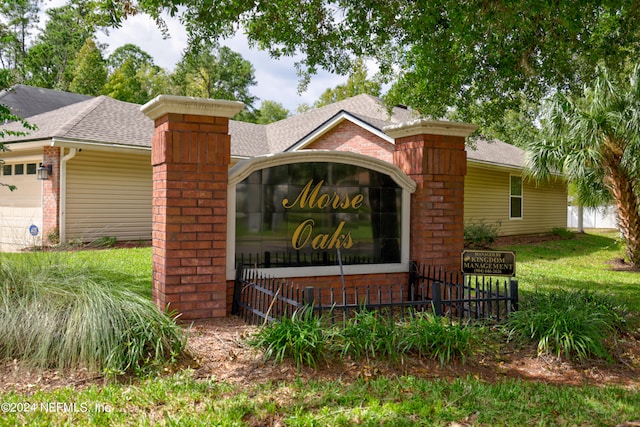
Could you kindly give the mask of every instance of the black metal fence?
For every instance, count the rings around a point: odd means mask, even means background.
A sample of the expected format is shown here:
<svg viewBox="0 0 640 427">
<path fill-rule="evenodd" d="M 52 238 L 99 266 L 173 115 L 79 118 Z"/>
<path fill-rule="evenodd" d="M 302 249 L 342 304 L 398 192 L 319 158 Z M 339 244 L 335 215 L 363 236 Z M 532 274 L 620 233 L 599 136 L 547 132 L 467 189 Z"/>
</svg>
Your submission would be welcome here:
<svg viewBox="0 0 640 427">
<path fill-rule="evenodd" d="M 435 314 L 448 317 L 452 320 L 469 318 L 502 320 L 510 313 L 518 309 L 518 280 L 490 276 L 464 275 L 460 273 L 447 272 L 439 268 L 412 263 L 409 275 L 410 292 L 413 299 L 422 299 L 426 297 L 432 301 Z"/>
<path fill-rule="evenodd" d="M 391 285 L 372 285 L 348 288 L 325 288 L 303 287 L 298 284 L 282 279 L 263 276 L 251 269 L 238 268 L 235 286 L 232 313 L 239 315 L 247 322 L 255 324 L 269 322 L 291 315 L 298 309 L 306 305 L 312 305 L 315 312 L 329 317 L 333 321 L 349 318 L 356 311 L 365 309 L 383 311 L 391 316 L 403 317 L 417 311 L 432 311 L 437 315 L 449 317 L 450 321 L 470 319 L 503 319 L 518 307 L 518 285 L 517 280 L 483 276 L 466 276 L 448 272 L 429 266 L 412 264 L 408 282 Z"/>
</svg>

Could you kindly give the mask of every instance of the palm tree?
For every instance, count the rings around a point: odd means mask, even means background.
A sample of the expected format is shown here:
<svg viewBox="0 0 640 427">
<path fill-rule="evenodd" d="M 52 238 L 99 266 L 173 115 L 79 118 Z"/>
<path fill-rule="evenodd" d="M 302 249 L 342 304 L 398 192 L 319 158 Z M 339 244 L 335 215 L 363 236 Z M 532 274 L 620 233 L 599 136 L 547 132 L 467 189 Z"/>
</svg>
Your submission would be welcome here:
<svg viewBox="0 0 640 427">
<path fill-rule="evenodd" d="M 614 78 L 603 67 L 592 85 L 585 88 L 581 97 L 572 97 L 557 93 L 546 103 L 541 120 L 541 138 L 526 145 L 526 161 L 530 175 L 536 179 L 544 179 L 555 173 L 563 173 L 575 187 L 578 199 L 584 206 L 596 206 L 604 202 L 616 202 L 619 225 L 626 242 L 627 257 L 633 265 L 640 266 L 640 219 L 639 206 L 640 174 L 640 63 L 631 68 L 630 75 L 623 79 Z"/>
</svg>

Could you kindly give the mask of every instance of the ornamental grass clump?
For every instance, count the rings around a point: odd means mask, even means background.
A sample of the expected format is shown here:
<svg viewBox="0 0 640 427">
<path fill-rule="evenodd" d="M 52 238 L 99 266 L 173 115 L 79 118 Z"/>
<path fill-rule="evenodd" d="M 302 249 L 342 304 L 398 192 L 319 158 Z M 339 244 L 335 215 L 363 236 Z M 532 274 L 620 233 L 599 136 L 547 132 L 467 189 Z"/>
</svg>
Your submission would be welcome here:
<svg viewBox="0 0 640 427">
<path fill-rule="evenodd" d="M 17 256 L 1 256 L 0 261 L 0 358 L 16 359 L 28 366 L 39 368 L 82 368 L 107 374 L 143 373 L 175 361 L 185 354 L 186 335 L 170 316 L 159 311 L 151 301 L 134 290 L 135 285 L 122 282 L 122 275 L 116 275 L 119 280 L 113 281 L 109 273 L 87 263 L 72 263 L 61 253 L 30 253 Z"/>
<path fill-rule="evenodd" d="M 262 327 L 249 341 L 250 345 L 264 350 L 263 357 L 267 360 L 273 359 L 277 363 L 282 363 L 285 358 L 293 359 L 299 369 L 303 366 L 315 368 L 320 361 L 325 360 L 325 347 L 328 340 L 328 335 L 321 319 L 314 316 L 313 307 L 309 306 L 296 310 L 290 318 L 284 316 L 281 320 Z"/>
<path fill-rule="evenodd" d="M 421 312 L 413 315 L 406 325 L 402 339 L 402 347 L 404 352 L 411 353 L 416 353 L 420 356 L 439 360 L 441 366 L 455 359 L 459 359 L 463 361 L 472 354 L 483 328 L 477 327 L 465 326 L 461 324 L 452 324 L 444 317 L 438 316 L 430 312 Z"/>
<path fill-rule="evenodd" d="M 383 311 L 371 310 L 361 307 L 342 323 L 329 325 L 328 319 L 314 316 L 311 306 L 295 312 L 291 318 L 285 317 L 278 321 L 262 327 L 249 342 L 254 347 L 262 349 L 264 358 L 281 364 L 285 359 L 293 359 L 298 367 L 307 366 L 315 368 L 319 361 L 336 358 L 370 362 L 374 360 L 403 363 L 405 355 L 415 355 L 439 360 L 441 364 L 449 363 L 455 359 L 463 361 L 472 354 L 483 332 L 483 328 L 450 323 L 448 319 L 429 313 L 413 313 L 408 320 L 401 320 L 393 317 Z"/>
<path fill-rule="evenodd" d="M 388 314 L 362 308 L 346 321 L 344 328 L 337 330 L 334 336 L 334 344 L 342 357 L 349 357 L 355 360 L 377 358 L 398 361 L 402 356 L 399 345 L 399 339 L 402 335 L 401 328 Z"/>
<path fill-rule="evenodd" d="M 509 316 L 506 326 L 509 338 L 523 338 L 537 342 L 538 354 L 551 353 L 559 357 L 563 355 L 569 359 L 575 358 L 581 361 L 590 357 L 612 360 L 607 344 L 607 339 L 616 337 L 617 333 L 625 329 L 626 309 L 608 296 L 586 291 L 567 291 L 557 290 L 549 293 L 537 293 L 523 303 L 520 309 Z"/>
</svg>

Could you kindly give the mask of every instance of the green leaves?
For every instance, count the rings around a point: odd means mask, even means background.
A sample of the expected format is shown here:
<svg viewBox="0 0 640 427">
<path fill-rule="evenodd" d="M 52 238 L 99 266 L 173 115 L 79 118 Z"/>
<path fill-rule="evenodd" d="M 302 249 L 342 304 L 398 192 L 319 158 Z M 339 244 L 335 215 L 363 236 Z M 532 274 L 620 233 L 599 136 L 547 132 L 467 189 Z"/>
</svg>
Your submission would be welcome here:
<svg viewBox="0 0 640 427">
<path fill-rule="evenodd" d="M 593 356 L 610 360 L 611 356 L 604 341 L 613 336 L 625 326 L 625 308 L 617 305 L 611 298 L 584 291 L 555 291 L 547 293 L 536 293 L 526 301 L 526 305 L 509 317 L 506 326 L 509 336 L 531 340 L 537 343 L 539 354 L 552 353 L 559 357 L 563 354 L 567 359 L 575 358 L 582 360 Z"/>
<path fill-rule="evenodd" d="M 302 366 L 316 367 L 319 361 L 325 358 L 324 350 L 327 342 L 327 335 L 320 319 L 313 316 L 313 307 L 306 307 L 295 312 L 290 318 L 285 317 L 280 321 L 264 327 L 250 340 L 250 344 L 264 350 L 264 359 L 273 359 L 275 363 L 280 363 L 286 358 L 293 358 L 299 370 Z"/>
<path fill-rule="evenodd" d="M 0 265 L 0 358 L 16 359 L 28 366 L 43 368 L 83 368 L 107 374 L 133 373 L 140 374 L 159 368 L 183 356 L 186 340 L 183 330 L 167 315 L 159 311 L 148 297 L 131 290 L 136 284 L 110 280 L 109 274 L 89 264 L 67 261 L 64 255 L 45 253 L 29 253 L 14 257 L 3 256 Z"/>
<path fill-rule="evenodd" d="M 265 359 L 272 359 L 277 363 L 281 363 L 288 358 L 294 360 L 298 369 L 302 366 L 316 367 L 319 361 L 337 357 L 359 361 L 384 360 L 396 363 L 402 360 L 404 356 L 410 354 L 437 359 L 443 364 L 459 359 L 463 360 L 470 355 L 483 329 L 450 324 L 448 320 L 428 313 L 416 313 L 406 322 L 397 321 L 386 314 L 361 308 L 342 325 L 327 326 L 325 320 L 313 316 L 311 307 L 298 311 L 290 318 L 285 318 L 262 328 L 250 341 L 253 346 L 263 349 Z"/>
<path fill-rule="evenodd" d="M 200 44 L 191 44 L 189 49 L 184 53 L 182 60 L 177 64 L 176 70 L 172 78 L 176 94 L 188 96 L 233 100 L 238 100 L 251 108 L 256 98 L 249 93 L 249 87 L 256 84 L 253 66 L 238 53 L 225 46 L 220 46 L 213 42 L 207 42 Z"/>
<path fill-rule="evenodd" d="M 550 98 L 542 109 L 540 138 L 526 145 L 526 159 L 529 175 L 539 180 L 548 178 L 552 173 L 562 173 L 574 187 L 579 203 L 589 206 L 616 202 L 621 230 L 627 241 L 627 250 L 630 261 L 634 264 L 640 264 L 640 201 L 637 194 L 640 184 L 640 168 L 637 160 L 640 156 L 640 64 L 627 69 L 626 75 L 618 76 L 616 72 L 605 67 L 599 67 L 597 77 L 583 89 L 582 95 L 578 97 L 559 93 Z"/>
<path fill-rule="evenodd" d="M 626 59 L 637 57 L 640 36 L 638 6 L 631 0 L 613 1 L 551 2 L 541 0 L 502 2 L 440 0 L 428 3 L 399 0 L 344 0 L 337 2 L 325 0 L 288 0 L 248 2 L 241 0 L 226 0 L 213 3 L 187 0 L 147 0 L 139 3 L 140 9 L 156 17 L 159 10 L 179 12 L 193 40 L 214 40 L 232 36 L 242 27 L 251 43 L 270 52 L 273 57 L 302 55 L 298 70 L 304 81 L 320 68 L 345 75 L 358 66 L 355 58 L 372 58 L 378 63 L 382 74 L 397 82 L 391 91 L 389 103 L 409 105 L 428 116 L 440 117 L 452 109 L 464 120 L 486 120 L 488 124 L 501 121 L 506 110 L 517 112 L 524 103 L 540 100 L 551 92 L 577 89 L 594 75 L 597 62 L 602 61 L 611 67 L 620 67 Z M 107 7 L 114 8 L 118 5 L 102 2 Z"/>
</svg>

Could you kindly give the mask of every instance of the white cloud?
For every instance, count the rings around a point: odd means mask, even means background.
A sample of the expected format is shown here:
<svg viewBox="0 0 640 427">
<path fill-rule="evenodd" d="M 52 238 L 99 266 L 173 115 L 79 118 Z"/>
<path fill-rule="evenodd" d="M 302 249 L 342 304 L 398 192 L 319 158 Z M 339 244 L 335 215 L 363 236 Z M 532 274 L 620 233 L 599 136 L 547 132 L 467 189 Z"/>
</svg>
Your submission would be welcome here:
<svg viewBox="0 0 640 427">
<path fill-rule="evenodd" d="M 302 103 L 313 104 L 325 90 L 345 82 L 347 78 L 324 72 L 320 72 L 312 78 L 305 92 L 298 94 L 298 86 L 299 82 L 295 67 L 296 58 L 273 59 L 266 52 L 250 48 L 245 35 L 240 33 L 234 37 L 222 42 L 251 62 L 254 66 L 257 85 L 251 88 L 252 94 L 260 98 L 255 107 L 259 107 L 261 101 L 268 100 L 280 103 L 294 114 L 298 105 Z M 169 39 L 163 39 L 161 31 L 148 15 L 137 15 L 127 19 L 120 28 L 108 30 L 108 34 L 98 33 L 99 42 L 107 44 L 107 54 L 128 43 L 135 44 L 152 56 L 156 64 L 170 71 L 174 69 L 187 45 L 187 33 L 177 18 L 164 17 L 169 30 Z M 45 8 L 58 7 L 65 4 L 65 0 L 52 0 L 45 3 Z M 41 20 L 41 27 L 44 27 L 44 20 Z"/>
</svg>

